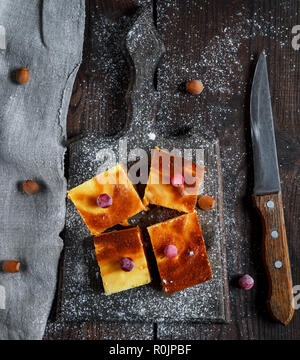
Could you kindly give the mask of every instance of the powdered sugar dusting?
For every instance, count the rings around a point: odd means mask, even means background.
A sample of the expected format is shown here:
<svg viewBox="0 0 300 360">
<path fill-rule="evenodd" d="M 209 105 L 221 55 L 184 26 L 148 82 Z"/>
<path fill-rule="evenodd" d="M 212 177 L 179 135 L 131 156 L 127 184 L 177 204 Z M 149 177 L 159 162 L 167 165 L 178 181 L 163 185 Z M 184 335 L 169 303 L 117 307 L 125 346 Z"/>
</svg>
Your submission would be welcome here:
<svg viewBox="0 0 300 360">
<path fill-rule="evenodd" d="M 246 232 L 250 230 L 248 225 L 236 223 L 237 211 L 251 211 L 251 201 L 248 202 L 249 208 L 245 207 L 241 194 L 247 193 L 249 172 L 246 164 L 250 164 L 245 143 L 250 134 L 246 132 L 243 113 L 248 112 L 245 97 L 249 89 L 249 68 L 256 60 L 258 51 L 264 50 L 255 48 L 255 43 L 249 47 L 250 40 L 265 39 L 267 55 L 269 46 L 278 48 L 278 56 L 284 56 L 287 47 L 291 47 L 291 27 L 284 25 L 288 22 L 283 16 L 296 21 L 297 13 L 291 9 L 292 1 L 280 1 L 277 6 L 267 10 L 262 7 L 248 8 L 241 2 L 236 2 L 236 9 L 217 25 L 209 18 L 210 10 L 213 2 L 208 0 L 198 3 L 186 0 L 184 8 L 171 0 L 159 2 L 158 13 L 158 29 L 166 46 L 167 52 L 159 69 L 158 87 L 161 94 L 161 108 L 157 118 L 162 127 L 166 128 L 165 123 L 170 127 L 169 133 L 181 126 L 196 128 L 199 134 L 223 139 L 221 151 L 224 180 L 224 215 L 227 249 L 227 266 L 231 278 L 251 267 L 252 258 L 248 250 L 256 245 L 249 246 Z M 158 338 L 167 339 L 216 338 L 216 327 L 193 325 L 161 324 L 158 328 Z M 203 80 L 204 90 L 200 97 L 189 96 L 179 89 L 177 85 L 191 79 Z M 290 57 L 284 60 L 291 72 L 295 72 L 295 65 Z M 194 18 L 206 25 L 207 31 L 205 36 L 201 33 L 203 26 L 197 26 Z M 245 312 L 245 308 L 241 306 L 239 317 L 247 318 L 249 314 Z M 236 301 L 236 289 L 231 289 L 231 301 Z M 243 257 L 237 257 L 241 248 L 246 250 Z M 194 109 L 193 113 L 187 113 L 186 108 Z M 230 332 L 230 326 L 221 330 Z M 249 61 L 245 61 L 245 54 L 248 54 Z M 280 13 L 278 6 L 285 11 Z M 255 248 L 256 254 L 259 253 L 259 248 Z"/>
<path fill-rule="evenodd" d="M 94 254 L 93 241 L 74 206 L 69 202 L 68 206 L 66 224 L 66 243 L 64 269 L 64 287 L 62 303 L 63 315 L 65 319 L 89 320 L 94 319 L 117 321 L 153 321 L 162 322 L 175 320 L 169 315 L 176 312 L 178 320 L 185 321 L 189 320 L 196 321 L 223 321 L 226 317 L 224 310 L 224 301 L 226 297 L 224 292 L 225 282 L 222 252 L 222 230 L 218 221 L 219 215 L 218 207 L 210 212 L 203 212 L 198 209 L 198 214 L 201 220 L 209 258 L 214 276 L 212 280 L 167 297 L 162 291 L 147 233 L 146 227 L 174 217 L 180 214 L 175 211 L 151 206 L 150 212 L 142 212 L 131 219 L 132 225 L 139 225 L 142 230 L 147 249 L 153 280 L 151 284 L 109 296 L 104 295 L 97 263 Z M 95 159 L 99 148 L 108 147 L 117 151 L 119 143 L 117 138 L 102 138 L 95 135 L 91 135 L 72 145 L 70 163 L 70 177 L 69 188 L 73 187 L 96 175 L 98 163 Z M 197 136 L 190 136 L 168 139 L 157 137 L 156 144 L 163 148 L 171 150 L 175 148 L 189 147 L 194 149 L 203 148 L 205 157 L 204 161 L 208 168 L 205 180 L 204 190 L 216 198 L 218 197 L 218 188 L 217 157 L 214 151 L 215 143 L 208 142 Z M 153 146 L 153 142 L 143 134 L 142 127 L 133 134 L 123 135 L 123 140 L 127 138 L 130 148 L 142 143 L 145 150 L 149 153 Z"/>
<path fill-rule="evenodd" d="M 203 44 L 203 36 L 196 26 L 190 32 L 176 24 L 180 16 L 194 16 L 190 6 L 195 1 L 187 1 L 184 9 L 172 0 L 158 2 L 158 29 L 162 36 L 173 29 L 185 33 L 186 47 L 178 41 L 175 32 L 171 44 L 166 43 L 167 53 L 158 70 L 158 87 L 161 105 L 157 118 L 157 127 L 147 136 L 151 141 L 160 139 L 159 134 L 171 134 L 184 124 L 184 129 L 194 127 L 199 134 L 212 138 L 217 136 L 237 142 L 242 146 L 233 147 L 229 142 L 222 147 L 222 166 L 225 178 L 224 187 L 224 216 L 229 258 L 228 267 L 230 274 L 242 272 L 247 265 L 244 259 L 234 257 L 238 247 L 245 247 L 246 239 L 235 220 L 235 204 L 241 200 L 240 196 L 246 185 L 246 172 L 239 167 L 247 161 L 247 154 L 244 143 L 243 122 L 233 121 L 241 111 L 241 97 L 245 96 L 248 79 L 246 70 L 255 59 L 254 54 L 249 47 L 249 40 L 259 36 L 272 40 L 282 48 L 290 45 L 290 29 L 276 24 L 283 23 L 271 9 L 267 15 L 260 9 L 255 10 L 253 14 L 241 4 L 233 15 L 229 17 L 229 24 L 224 24 L 216 34 L 215 30 L 211 39 Z M 119 87 L 121 78 L 124 89 L 117 96 L 122 98 L 128 77 L 124 76 L 124 68 L 112 64 L 110 73 L 111 53 L 105 49 L 105 53 L 97 52 L 89 66 L 89 71 L 94 74 L 98 72 L 106 74 L 105 89 L 90 88 L 83 78 L 81 85 L 85 91 L 96 91 L 100 100 L 90 100 L 88 107 L 94 110 L 89 113 L 90 118 L 101 115 L 102 119 L 111 111 L 118 118 L 117 110 L 111 108 L 111 98 L 106 89 L 113 91 L 110 84 Z M 214 335 L 215 328 L 199 325 L 190 325 L 188 335 L 185 325 L 165 325 L 161 322 L 158 327 L 158 338 L 190 338 L 199 333 L 200 328 L 202 338 L 209 338 Z M 71 235 L 74 242 L 84 240 L 88 248 L 89 235 L 79 215 L 72 209 L 68 208 L 67 227 L 76 231 Z M 85 253 L 79 253 L 79 262 L 84 258 L 85 265 L 78 265 L 75 270 L 79 287 L 83 285 L 83 278 L 80 273 L 85 274 L 87 266 L 91 266 L 95 271 L 91 276 L 100 281 L 93 256 L 93 249 L 89 248 Z M 201 78 L 205 87 L 201 97 L 197 98 L 184 94 L 177 89 L 179 84 L 191 78 Z M 94 155 L 89 143 L 85 151 L 87 160 L 81 159 L 79 172 L 74 174 L 72 182 L 76 184 L 94 174 L 94 168 L 89 162 Z M 106 38 L 111 32 L 117 43 L 119 28 L 115 25 L 103 23 L 104 19 L 100 18 L 94 22 L 99 30 L 99 39 Z M 78 293 L 80 306 L 79 316 L 85 316 L 89 308 L 87 296 Z M 197 12 L 205 12 L 212 3 L 206 0 L 197 5 Z M 290 1 L 283 1 L 279 3 L 289 15 Z M 249 62 L 242 63 L 240 54 L 249 52 Z M 121 116 L 115 128 L 110 133 L 116 132 L 124 123 Z M 193 105 L 194 114 L 187 114 L 184 107 Z M 144 316 L 147 312 L 146 307 L 139 307 L 138 314 Z M 147 214 L 149 223 L 158 218 L 153 215 Z M 213 222 L 208 219 L 202 219 L 208 226 L 213 226 Z M 126 314 L 121 311 L 116 315 L 126 320 Z M 207 300 L 214 299 L 214 295 L 206 293 Z M 230 124 L 230 129 L 223 133 L 225 124 Z M 71 316 L 76 309 L 69 303 Z M 209 20 L 207 27 L 214 27 L 213 21 Z M 290 63 L 291 71 L 295 71 L 295 65 Z M 127 22 L 129 18 L 125 17 L 119 21 Z M 199 39 L 198 50 L 194 39 Z M 188 312 L 187 308 L 183 306 L 182 313 Z M 195 54 L 199 54 L 198 61 L 195 61 Z M 138 137 L 133 141 L 141 141 Z M 213 253 L 211 261 L 215 261 Z M 74 271 L 71 266 L 69 272 Z M 93 280 L 87 283 L 94 284 Z M 122 64 L 123 59 L 118 58 Z M 68 207 L 73 206 L 68 202 Z M 165 320 L 162 315 L 161 321 Z"/>
</svg>

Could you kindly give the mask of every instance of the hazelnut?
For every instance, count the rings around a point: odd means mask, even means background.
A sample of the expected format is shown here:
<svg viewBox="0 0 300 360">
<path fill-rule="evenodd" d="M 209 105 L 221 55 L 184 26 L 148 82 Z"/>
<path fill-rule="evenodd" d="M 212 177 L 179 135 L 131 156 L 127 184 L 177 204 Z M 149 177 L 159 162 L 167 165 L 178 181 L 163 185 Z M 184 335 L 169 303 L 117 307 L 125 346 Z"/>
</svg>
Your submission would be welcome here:
<svg viewBox="0 0 300 360">
<path fill-rule="evenodd" d="M 29 80 L 29 72 L 30 72 L 28 68 L 23 67 L 23 68 L 18 69 L 16 75 L 16 79 L 19 84 L 26 84 Z"/>
<path fill-rule="evenodd" d="M 192 94 L 199 95 L 203 91 L 204 87 L 201 81 L 199 80 L 192 80 L 187 83 L 186 88 L 187 92 L 191 93 Z"/>
<path fill-rule="evenodd" d="M 215 206 L 215 199 L 209 196 L 201 196 L 198 201 L 198 203 L 199 207 L 203 210 L 212 210 Z"/>
<path fill-rule="evenodd" d="M 20 262 L 19 262 L 15 260 L 8 260 L 4 262 L 3 261 L 2 267 L 3 271 L 9 273 L 15 273 L 20 271 Z"/>
<path fill-rule="evenodd" d="M 37 193 L 39 190 L 39 185 L 35 182 L 31 180 L 26 180 L 23 184 L 23 189 L 25 193 L 29 195 L 33 195 Z"/>
</svg>

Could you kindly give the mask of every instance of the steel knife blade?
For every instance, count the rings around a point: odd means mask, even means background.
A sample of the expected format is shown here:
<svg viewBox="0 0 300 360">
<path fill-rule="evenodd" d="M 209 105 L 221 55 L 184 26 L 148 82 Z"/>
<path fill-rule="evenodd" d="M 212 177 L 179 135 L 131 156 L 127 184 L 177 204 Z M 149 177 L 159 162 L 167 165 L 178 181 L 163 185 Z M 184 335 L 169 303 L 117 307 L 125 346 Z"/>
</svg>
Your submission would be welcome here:
<svg viewBox="0 0 300 360">
<path fill-rule="evenodd" d="M 281 190 L 277 154 L 275 137 L 272 110 L 266 59 L 265 54 L 262 54 L 259 59 L 256 68 L 252 87 L 250 112 L 251 116 L 251 130 L 253 150 L 254 168 L 254 195 L 260 195 L 277 193 Z"/>
<path fill-rule="evenodd" d="M 294 313 L 294 303 L 291 273 L 285 225 L 279 172 L 274 127 L 270 92 L 266 56 L 263 52 L 257 63 L 252 86 L 250 106 L 251 129 L 254 169 L 254 190 L 253 201 L 258 210 L 262 220 L 263 228 L 263 245 L 262 250 L 263 258 L 269 281 L 269 293 L 267 302 L 269 311 L 275 319 L 286 326 L 291 320 Z"/>
</svg>

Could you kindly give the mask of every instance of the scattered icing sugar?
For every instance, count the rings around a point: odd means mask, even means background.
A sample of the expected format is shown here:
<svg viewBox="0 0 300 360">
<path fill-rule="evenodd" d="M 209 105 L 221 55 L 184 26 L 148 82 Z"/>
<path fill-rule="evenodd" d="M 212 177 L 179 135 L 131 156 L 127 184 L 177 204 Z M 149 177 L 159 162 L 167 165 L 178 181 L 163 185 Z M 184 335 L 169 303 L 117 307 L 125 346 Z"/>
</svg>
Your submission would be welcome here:
<svg viewBox="0 0 300 360">
<path fill-rule="evenodd" d="M 192 20 L 196 13 L 206 12 L 211 5 L 211 1 L 205 0 L 200 3 L 189 1 L 185 8 L 172 0 L 167 0 L 158 3 L 157 16 L 157 28 L 168 50 L 158 69 L 158 87 L 161 105 L 157 116 L 158 134 L 169 134 L 183 124 L 188 127 L 194 126 L 198 133 L 212 138 L 220 137 L 222 141 L 221 155 L 224 180 L 224 207 L 223 212 L 227 246 L 227 266 L 230 278 L 239 273 L 245 273 L 249 266 L 253 266 L 250 253 L 258 253 L 260 245 L 253 244 L 249 247 L 249 224 L 236 222 L 236 214 L 244 209 L 244 197 L 247 187 L 247 167 L 248 157 L 245 145 L 245 124 L 241 119 L 240 113 L 247 110 L 244 103 L 244 99 L 247 89 L 249 64 L 255 61 L 255 55 L 249 47 L 249 40 L 262 37 L 270 40 L 281 49 L 291 45 L 290 28 L 280 25 L 286 23 L 277 13 L 276 9 L 269 10 L 257 9 L 253 13 L 242 4 L 236 3 L 236 12 L 228 17 L 226 25 L 214 24 L 213 19 L 208 19 L 207 27 L 213 35 L 205 43 L 199 29 L 191 21 L 192 32 L 183 27 L 179 17 L 189 16 Z M 130 17 L 125 16 L 113 22 L 104 17 L 91 13 L 92 29 L 96 40 L 90 53 L 86 53 L 83 61 L 84 71 L 90 75 L 76 80 L 87 102 L 81 121 L 88 124 L 96 119 L 101 131 L 107 134 L 117 133 L 124 125 L 127 111 L 124 99 L 128 82 L 127 65 L 119 45 L 121 40 L 130 21 Z M 216 326 L 208 324 L 175 324 L 165 323 L 163 314 L 157 326 L 157 337 L 161 339 L 189 339 L 194 338 L 211 339 L 216 336 Z M 101 322 L 101 338 L 153 338 L 153 327 L 151 323 L 146 323 L 138 329 L 134 326 L 126 326 L 127 331 L 114 333 L 111 327 Z M 74 209 L 72 204 L 68 202 L 66 225 L 70 232 L 69 236 L 74 239 L 88 239 L 90 235 L 80 216 Z M 94 275 L 87 274 L 88 259 L 95 260 L 91 255 L 92 249 L 89 257 L 79 251 L 78 260 L 84 263 L 85 267 L 69 262 L 69 273 L 74 272 L 74 277 L 80 286 L 90 282 L 90 276 L 95 276 L 100 282 L 98 270 Z M 190 78 L 200 78 L 204 84 L 204 91 L 200 97 L 185 96 L 177 90 L 178 85 Z M 81 309 L 75 309 L 75 304 L 70 301 L 64 311 L 69 311 L 69 319 L 74 311 L 78 311 L 78 317 L 84 319 L 90 308 L 88 304 L 91 300 L 90 296 L 80 292 L 76 295 Z M 78 164 L 79 168 L 72 181 L 77 185 L 82 179 L 82 173 L 86 172 L 86 178 L 94 175 L 94 168 L 88 166 L 93 151 L 87 144 L 86 151 L 87 160 Z M 66 323 L 61 319 L 48 322 L 48 334 L 65 334 Z M 95 329 L 90 332 L 83 332 L 81 325 L 73 324 L 73 332 L 79 338 L 93 336 Z M 291 8 L 292 2 L 288 0 L 279 2 L 288 17 L 295 16 L 295 11 Z M 181 313 L 186 314 L 188 310 L 183 300 L 194 295 L 190 290 L 180 295 Z M 201 293 L 208 303 L 216 297 L 215 293 L 208 291 Z M 247 318 L 247 308 L 239 305 L 239 315 L 242 321 Z M 286 65 L 296 74 L 296 68 L 292 58 L 285 58 Z M 237 330 L 235 326 L 221 327 L 223 336 Z M 210 183 L 215 173 L 209 169 L 206 175 L 206 183 Z M 213 219 L 206 219 L 205 228 L 213 227 Z M 137 310 L 138 314 L 146 314 L 147 308 L 140 306 Z M 249 61 L 243 63 L 241 54 L 249 53 Z M 194 109 L 194 114 L 187 114 L 185 108 L 192 105 Z M 231 299 L 235 305 L 237 293 L 232 289 Z M 126 321 L 126 314 L 120 310 L 118 316 Z M 148 219 L 149 223 L 156 218 L 149 212 Z M 212 264 L 217 263 L 213 253 L 210 258 Z M 167 32 L 173 43 L 166 43 Z M 112 306 L 114 302 L 107 297 L 108 306 Z M 240 253 L 239 248 L 245 249 L 242 256 L 235 256 Z M 98 298 L 90 294 L 95 305 Z M 185 36 L 176 36 L 176 32 L 179 32 Z M 212 246 L 209 238 L 206 246 Z M 150 305 L 158 306 L 149 299 Z M 67 292 L 73 289 L 67 285 Z M 184 47 L 181 41 L 183 37 L 185 42 Z M 194 61 L 197 54 L 199 61 Z M 238 145 L 232 146 L 233 141 Z M 130 301 L 126 304 L 131 307 Z"/>
<path fill-rule="evenodd" d="M 156 139 L 156 135 L 153 133 L 149 133 L 148 136 L 150 140 L 155 140 Z"/>
</svg>

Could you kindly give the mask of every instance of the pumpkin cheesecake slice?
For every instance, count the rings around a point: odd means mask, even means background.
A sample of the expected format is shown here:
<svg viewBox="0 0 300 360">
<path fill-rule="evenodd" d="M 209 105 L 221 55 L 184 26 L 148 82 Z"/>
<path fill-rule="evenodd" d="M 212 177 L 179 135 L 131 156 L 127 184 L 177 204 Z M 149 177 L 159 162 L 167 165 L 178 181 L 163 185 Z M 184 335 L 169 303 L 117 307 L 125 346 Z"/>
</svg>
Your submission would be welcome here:
<svg viewBox="0 0 300 360">
<path fill-rule="evenodd" d="M 142 239 L 142 235 L 139 227 L 138 227 L 102 234 L 94 238 L 95 251 L 102 278 L 105 294 L 108 295 L 126 290 L 150 283 L 151 279 L 145 254 Z"/>
<path fill-rule="evenodd" d="M 177 210 L 181 212 L 189 213 L 193 211 L 195 207 L 201 183 L 204 176 L 205 167 L 197 164 L 191 161 L 162 150 L 155 148 L 152 158 L 150 172 L 143 200 L 144 205 L 152 204 Z"/>
<path fill-rule="evenodd" d="M 123 165 L 119 164 L 105 172 L 100 174 L 80 185 L 68 191 L 68 198 L 71 199 L 84 221 L 92 235 L 99 235 L 107 229 L 121 223 L 126 223 L 127 219 L 135 215 L 145 209 L 145 208 L 136 190 L 130 181 Z"/>
<path fill-rule="evenodd" d="M 212 274 L 202 234 L 201 228 L 196 211 L 174 218 L 164 222 L 153 225 L 147 228 L 150 236 L 160 275 L 163 289 L 166 293 L 171 294 L 176 292 L 196 285 L 204 282 L 212 278 Z"/>
</svg>

